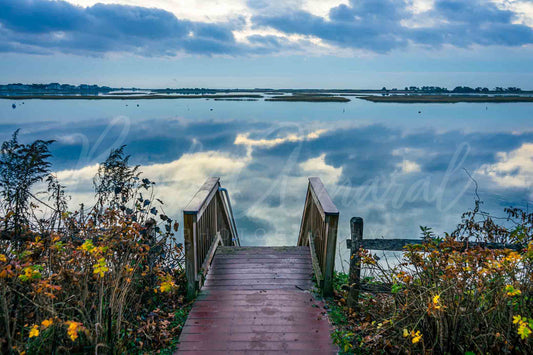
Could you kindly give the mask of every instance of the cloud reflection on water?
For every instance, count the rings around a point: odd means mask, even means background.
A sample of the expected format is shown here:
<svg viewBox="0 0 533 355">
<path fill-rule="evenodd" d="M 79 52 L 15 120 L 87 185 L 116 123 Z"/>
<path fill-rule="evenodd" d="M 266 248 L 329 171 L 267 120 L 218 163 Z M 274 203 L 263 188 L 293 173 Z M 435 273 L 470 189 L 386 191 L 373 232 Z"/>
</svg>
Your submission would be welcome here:
<svg viewBox="0 0 533 355">
<path fill-rule="evenodd" d="M 372 123 L 342 119 L 297 121 L 246 119 L 236 110 L 235 114 L 239 119 L 205 119 L 165 116 L 149 119 L 123 117 L 65 122 L 52 120 L 37 125 L 33 122 L 20 122 L 22 140 L 57 138 L 52 150 L 58 175 L 73 197 L 71 207 L 92 200 L 92 179 L 97 168 L 96 163 L 104 159 L 110 148 L 126 144 L 133 163 L 140 164 L 145 176 L 156 182 L 158 195 L 164 200 L 167 214 L 179 218 L 180 211 L 208 176 L 221 176 L 223 186 L 229 189 L 243 245 L 291 245 L 296 243 L 307 185 L 307 176 L 320 176 L 340 211 L 339 241 L 349 234 L 348 220 L 354 215 L 365 218 L 365 236 L 371 238 L 417 238 L 419 225 L 432 226 L 438 232 L 451 230 L 459 220 L 460 213 L 473 206 L 473 184 L 463 169 L 467 169 L 479 183 L 485 211 L 500 213 L 505 206 L 525 206 L 533 197 L 531 193 L 533 166 L 533 133 L 526 130 L 522 133 L 451 129 L 437 125 L 420 129 L 406 129 L 381 122 Z M 0 137 L 7 138 L 15 125 L 3 118 L 0 127 Z M 300 106 L 310 110 L 314 106 Z"/>
</svg>

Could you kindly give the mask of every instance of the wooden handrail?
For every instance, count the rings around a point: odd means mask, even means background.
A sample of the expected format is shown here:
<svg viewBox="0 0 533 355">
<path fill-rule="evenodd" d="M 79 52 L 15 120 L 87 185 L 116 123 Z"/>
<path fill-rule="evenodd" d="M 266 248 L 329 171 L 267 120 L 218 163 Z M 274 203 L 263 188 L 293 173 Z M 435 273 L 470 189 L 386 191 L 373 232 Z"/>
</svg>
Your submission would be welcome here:
<svg viewBox="0 0 533 355">
<path fill-rule="evenodd" d="M 234 246 L 240 245 L 227 191 L 220 186 L 220 177 L 211 177 L 203 184 L 183 211 L 184 221 L 184 233 L 186 268 L 186 272 L 188 283 L 188 295 L 191 299 L 204 283 L 207 272 L 218 245 Z"/>
<path fill-rule="evenodd" d="M 309 246 L 313 261 L 313 265 L 315 270 L 315 275 L 324 295 L 327 296 L 331 295 L 333 291 L 333 279 L 339 211 L 331 199 L 319 177 L 310 177 L 305 201 L 298 241 L 298 246 Z"/>
</svg>

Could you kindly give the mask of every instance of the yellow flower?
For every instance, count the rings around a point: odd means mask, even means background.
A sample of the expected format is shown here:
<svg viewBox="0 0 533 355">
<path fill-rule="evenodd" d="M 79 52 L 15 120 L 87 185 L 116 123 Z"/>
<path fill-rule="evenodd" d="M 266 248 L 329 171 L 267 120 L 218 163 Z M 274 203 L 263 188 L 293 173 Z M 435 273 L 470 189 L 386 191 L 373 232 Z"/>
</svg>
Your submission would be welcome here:
<svg viewBox="0 0 533 355">
<path fill-rule="evenodd" d="M 520 335 L 522 340 L 528 338 L 532 331 L 525 322 L 521 322 L 517 331 L 518 335 Z"/>
<path fill-rule="evenodd" d="M 511 251 L 507 256 L 503 258 L 503 262 L 504 261 L 511 263 L 516 263 L 520 261 L 521 261 L 522 258 L 520 254 L 515 251 Z"/>
<path fill-rule="evenodd" d="M 37 325 L 33 325 L 29 333 L 29 338 L 35 337 L 39 336 L 39 330 Z"/>
<path fill-rule="evenodd" d="M 4 254 L 0 254 L 0 261 L 3 262 L 7 262 L 7 259 L 5 255 Z"/>
<path fill-rule="evenodd" d="M 43 321 L 42 321 L 41 325 L 46 329 L 47 328 L 53 324 L 53 319 L 51 318 Z"/>
<path fill-rule="evenodd" d="M 522 317 L 519 315 L 513 317 L 513 324 L 518 324 L 517 334 L 520 335 L 521 339 L 523 340 L 529 337 L 529 336 L 532 332 L 533 324 L 533 319 L 529 319 L 526 317 Z"/>
<path fill-rule="evenodd" d="M 404 327 L 403 332 L 403 337 L 407 337 L 406 338 L 410 336 L 411 338 L 412 343 L 415 344 L 421 341 L 422 339 L 422 334 L 418 331 L 411 330 L 410 332 L 406 329 Z"/>
<path fill-rule="evenodd" d="M 160 285 L 159 286 L 159 292 L 170 292 L 172 291 L 177 287 L 172 278 L 172 275 L 168 274 L 163 275 L 165 276 L 160 277 L 161 281 Z M 157 294 L 158 290 L 156 287 L 155 291 Z"/>
<path fill-rule="evenodd" d="M 412 343 L 415 344 L 419 342 L 422 338 L 420 331 L 417 331 L 416 333 L 413 331 L 411 331 L 412 339 Z"/>
<path fill-rule="evenodd" d="M 83 250 L 90 253 L 94 250 L 95 247 L 92 241 L 93 240 L 88 239 L 77 249 Z"/>
<path fill-rule="evenodd" d="M 68 321 L 65 323 L 69 325 L 68 326 L 67 332 L 72 341 L 75 341 L 78 337 L 78 332 L 79 328 L 81 325 L 81 323 L 72 321 Z"/>
<path fill-rule="evenodd" d="M 106 265 L 105 258 L 99 258 L 97 264 L 93 265 L 93 272 L 94 274 L 98 274 L 101 277 L 103 277 L 105 273 L 105 272 L 109 271 L 109 269 Z"/>
<path fill-rule="evenodd" d="M 441 308 L 440 303 L 440 295 L 435 295 L 433 298 L 433 302 L 435 309 L 439 309 Z"/>
<path fill-rule="evenodd" d="M 515 289 L 512 285 L 506 285 L 505 287 L 505 291 L 506 291 L 508 296 L 516 296 L 521 294 L 521 291 L 519 289 Z"/>
<path fill-rule="evenodd" d="M 28 281 L 34 279 L 40 279 L 42 276 L 38 268 L 38 266 L 28 266 L 23 269 L 24 274 L 19 275 L 19 278 L 23 281 Z"/>
</svg>

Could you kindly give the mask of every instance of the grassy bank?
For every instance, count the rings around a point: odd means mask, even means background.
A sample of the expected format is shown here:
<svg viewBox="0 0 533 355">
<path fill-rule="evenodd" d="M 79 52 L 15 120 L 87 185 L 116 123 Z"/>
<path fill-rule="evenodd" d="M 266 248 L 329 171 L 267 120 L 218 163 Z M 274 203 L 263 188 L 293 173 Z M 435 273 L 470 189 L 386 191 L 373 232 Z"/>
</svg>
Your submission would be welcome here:
<svg viewBox="0 0 533 355">
<path fill-rule="evenodd" d="M 275 101 L 296 102 L 348 102 L 352 100 L 344 97 L 337 96 L 315 95 L 287 95 L 285 96 L 275 96 L 265 99 L 265 101 Z"/>
<path fill-rule="evenodd" d="M 490 103 L 502 103 L 525 102 L 533 102 L 533 96 L 458 96 L 436 95 L 393 95 L 389 96 L 357 96 L 361 99 L 373 102 L 398 103 L 454 103 L 467 102 Z"/>
</svg>

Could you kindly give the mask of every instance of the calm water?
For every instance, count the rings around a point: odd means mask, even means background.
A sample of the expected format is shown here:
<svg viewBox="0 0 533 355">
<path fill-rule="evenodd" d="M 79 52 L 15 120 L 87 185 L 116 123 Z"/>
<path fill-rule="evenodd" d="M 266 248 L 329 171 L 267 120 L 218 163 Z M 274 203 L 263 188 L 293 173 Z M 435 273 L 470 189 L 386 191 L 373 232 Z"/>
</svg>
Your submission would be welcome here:
<svg viewBox="0 0 533 355">
<path fill-rule="evenodd" d="M 126 144 L 133 163 L 141 165 L 145 175 L 158 183 L 158 192 L 164 201 L 167 214 L 177 217 L 194 192 L 208 176 L 220 176 L 231 196 L 243 245 L 295 244 L 309 176 L 320 176 L 341 213 L 339 240 L 349 234 L 348 220 L 355 215 L 365 219 L 365 236 L 371 238 L 418 237 L 418 225 L 432 226 L 437 232 L 450 231 L 459 222 L 461 212 L 473 207 L 474 188 L 464 168 L 477 180 L 484 210 L 500 215 L 507 206 L 526 206 L 533 198 L 533 103 L 497 104 L 380 104 L 354 99 L 348 103 L 239 102 L 206 100 L 72 101 L 34 100 L 16 101 L 17 109 L 12 109 L 12 101 L 0 99 L 0 139 L 6 140 L 16 128 L 21 128 L 21 140 L 27 142 L 36 139 L 56 139 L 52 147 L 54 167 L 72 195 L 71 206 L 92 199 L 92 179 L 96 163 L 103 161 L 111 148 Z"/>
</svg>

